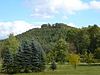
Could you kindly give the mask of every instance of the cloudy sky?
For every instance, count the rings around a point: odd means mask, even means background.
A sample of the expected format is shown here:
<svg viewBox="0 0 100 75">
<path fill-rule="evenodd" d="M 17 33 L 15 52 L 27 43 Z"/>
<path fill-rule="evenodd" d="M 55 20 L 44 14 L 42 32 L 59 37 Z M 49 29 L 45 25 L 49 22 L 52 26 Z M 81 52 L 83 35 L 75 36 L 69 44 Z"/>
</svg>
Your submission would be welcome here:
<svg viewBox="0 0 100 75">
<path fill-rule="evenodd" d="M 26 31 L 32 28 L 39 27 L 40 27 L 41 24 L 46 23 L 51 23 L 62 22 L 74 27 L 82 27 L 90 25 L 96 24 L 100 26 L 100 0 L 0 0 L 0 39 L 4 39 L 4 38 L 8 37 L 9 33 L 14 33 L 16 35 Z"/>
</svg>

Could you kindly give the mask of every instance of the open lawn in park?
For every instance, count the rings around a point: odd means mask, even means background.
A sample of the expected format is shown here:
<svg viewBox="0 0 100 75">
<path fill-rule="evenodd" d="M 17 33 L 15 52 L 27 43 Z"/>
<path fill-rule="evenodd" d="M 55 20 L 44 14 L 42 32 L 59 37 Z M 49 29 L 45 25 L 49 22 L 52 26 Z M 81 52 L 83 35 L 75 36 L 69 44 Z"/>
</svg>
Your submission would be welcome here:
<svg viewBox="0 0 100 75">
<path fill-rule="evenodd" d="M 85 65 L 77 66 L 77 67 L 75 70 L 72 65 L 65 64 L 67 65 L 57 65 L 57 69 L 54 71 L 50 70 L 49 67 L 50 66 L 47 66 L 45 71 L 44 72 L 34 73 L 25 73 L 13 74 L 16 75 L 100 75 L 100 66 L 98 65 L 90 65 L 92 66 Z M 7 75 L 5 74 L 0 74 L 1 75 Z"/>
</svg>

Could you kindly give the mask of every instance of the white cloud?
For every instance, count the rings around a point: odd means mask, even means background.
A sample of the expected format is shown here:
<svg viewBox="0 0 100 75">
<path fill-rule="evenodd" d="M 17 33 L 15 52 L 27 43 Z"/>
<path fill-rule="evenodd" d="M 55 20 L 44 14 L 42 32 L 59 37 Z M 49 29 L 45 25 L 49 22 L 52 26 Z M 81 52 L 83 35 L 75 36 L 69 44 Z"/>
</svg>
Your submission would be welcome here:
<svg viewBox="0 0 100 75">
<path fill-rule="evenodd" d="M 100 9 L 100 1 L 98 1 L 94 0 L 90 2 L 90 5 L 92 9 Z"/>
<path fill-rule="evenodd" d="M 54 9 L 57 10 L 57 8 L 62 9 L 64 9 L 64 11 L 71 12 L 79 11 L 80 10 L 87 9 L 88 8 L 88 4 L 83 2 L 80 0 L 50 0 L 51 2 L 50 1 L 51 5 L 51 6 L 53 9 L 54 11 Z"/>
<path fill-rule="evenodd" d="M 77 26 L 73 23 L 68 23 L 67 25 L 72 27 L 76 27 Z"/>
<path fill-rule="evenodd" d="M 50 18 L 49 19 L 53 17 L 57 17 L 59 15 L 62 17 L 64 15 L 68 16 L 66 15 L 71 14 L 72 14 L 78 11 L 88 9 L 89 8 L 89 4 L 84 2 L 85 1 L 79 0 L 35 0 L 37 1 L 31 0 L 26 0 L 27 6 L 29 6 L 32 10 L 32 16 L 36 18 L 36 17 L 39 18 L 46 18 L 44 19 L 48 18 L 46 19 Z"/>
<path fill-rule="evenodd" d="M 83 0 L 34 0 L 36 1 L 32 0 L 26 0 L 25 3 L 26 1 L 26 5 L 24 6 L 28 6 L 31 10 L 32 8 L 32 14 L 33 18 L 46 19 L 51 19 L 57 17 L 55 18 L 59 18 L 59 16 L 61 20 L 63 17 L 64 16 L 68 16 L 74 14 L 75 14 L 80 11 L 85 10 L 92 9 L 92 10 L 96 9 L 100 9 L 100 1 L 98 0 L 91 0 L 87 1 Z M 67 19 L 66 17 L 65 19 Z"/>
<path fill-rule="evenodd" d="M 0 39 L 2 39 L 7 38 L 10 33 L 14 33 L 14 35 L 16 35 L 24 32 L 30 29 L 35 28 L 40 26 L 34 26 L 31 24 L 24 21 L 15 21 L 13 22 L 0 22 Z"/>
</svg>

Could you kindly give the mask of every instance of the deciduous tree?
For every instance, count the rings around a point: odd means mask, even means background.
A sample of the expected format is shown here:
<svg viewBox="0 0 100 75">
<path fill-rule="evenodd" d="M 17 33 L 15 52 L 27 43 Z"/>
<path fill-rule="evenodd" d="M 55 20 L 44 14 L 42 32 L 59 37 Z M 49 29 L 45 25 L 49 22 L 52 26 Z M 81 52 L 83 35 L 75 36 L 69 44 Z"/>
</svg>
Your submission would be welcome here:
<svg viewBox="0 0 100 75">
<path fill-rule="evenodd" d="M 73 65 L 76 70 L 77 63 L 78 65 L 80 62 L 80 56 L 78 54 L 72 53 L 73 54 L 69 54 L 69 63 Z"/>
</svg>

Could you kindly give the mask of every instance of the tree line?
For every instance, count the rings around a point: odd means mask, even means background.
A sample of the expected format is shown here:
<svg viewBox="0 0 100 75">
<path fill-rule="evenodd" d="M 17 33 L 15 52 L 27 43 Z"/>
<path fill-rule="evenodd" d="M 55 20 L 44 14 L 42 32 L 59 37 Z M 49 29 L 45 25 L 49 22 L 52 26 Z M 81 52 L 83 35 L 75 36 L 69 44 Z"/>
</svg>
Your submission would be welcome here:
<svg viewBox="0 0 100 75">
<path fill-rule="evenodd" d="M 69 45 L 69 49 L 67 50 L 72 51 L 79 53 L 80 54 L 84 54 L 86 50 L 89 53 L 90 52 L 94 54 L 99 53 L 100 53 L 98 50 L 99 50 L 100 46 L 100 27 L 98 27 L 95 23 L 93 26 L 89 25 L 88 27 L 78 28 L 71 27 L 66 25 L 66 24 L 61 23 L 57 23 L 52 25 L 50 24 L 44 24 L 40 27 L 42 28 L 38 28 L 32 29 L 24 33 L 17 36 L 17 38 L 21 41 L 26 39 L 30 39 L 29 40 L 33 38 L 34 37 L 42 46 L 42 47 L 45 51 L 47 53 L 52 50 L 55 46 L 56 42 L 61 38 L 65 40 Z M 99 58 L 98 55 L 95 55 L 95 58 Z"/>
</svg>

